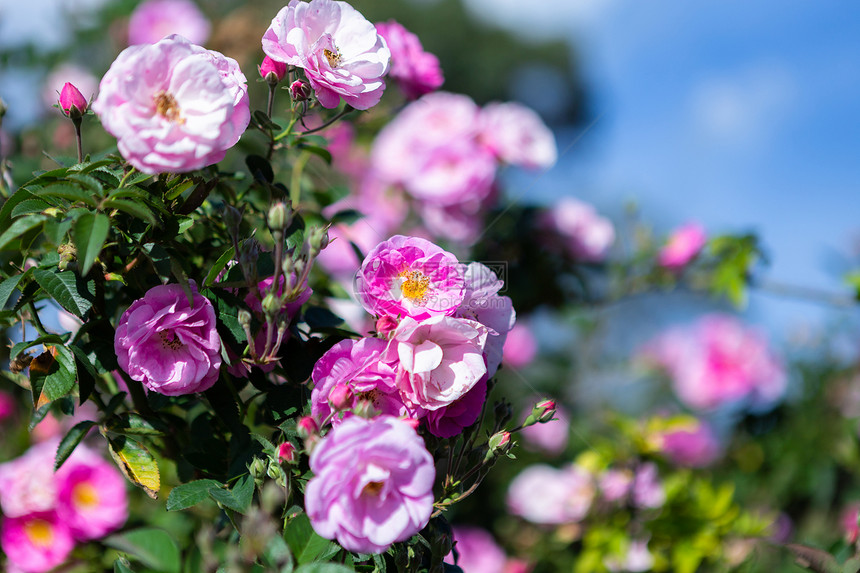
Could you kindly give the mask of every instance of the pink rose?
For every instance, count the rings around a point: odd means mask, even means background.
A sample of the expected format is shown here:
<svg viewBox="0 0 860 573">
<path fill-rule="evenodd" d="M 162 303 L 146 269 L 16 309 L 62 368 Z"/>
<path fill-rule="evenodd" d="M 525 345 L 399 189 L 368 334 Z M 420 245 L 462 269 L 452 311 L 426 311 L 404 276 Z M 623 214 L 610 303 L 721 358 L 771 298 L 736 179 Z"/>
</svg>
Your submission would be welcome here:
<svg viewBox="0 0 860 573">
<path fill-rule="evenodd" d="M 61 91 L 59 101 L 60 106 L 66 116 L 79 118 L 85 113 L 88 108 L 88 101 L 72 83 L 66 82 Z"/>
<path fill-rule="evenodd" d="M 614 556 L 609 556 L 604 560 L 604 564 L 609 571 L 614 572 L 620 571 L 629 572 L 641 572 L 650 571 L 654 565 L 654 558 L 647 548 L 648 540 L 631 540 L 628 545 L 625 553 L 622 558 Z"/>
<path fill-rule="evenodd" d="M 379 35 L 385 39 L 391 52 L 391 67 L 388 75 L 395 80 L 400 88 L 408 99 L 415 99 L 440 87 L 444 80 L 438 59 L 435 55 L 425 52 L 417 36 L 409 31 L 396 21 L 390 20 L 376 24 L 376 29 Z"/>
<path fill-rule="evenodd" d="M 217 381 L 221 364 L 220 339 L 217 332 L 214 308 L 208 300 L 197 292 L 196 286 L 192 281 L 193 308 L 183 289 L 175 284 L 157 286 L 149 290 L 143 298 L 136 301 L 124 312 L 117 327 L 115 338 L 115 349 L 120 367 L 151 390 L 169 396 L 173 396 L 205 391 Z"/>
<path fill-rule="evenodd" d="M 687 467 L 706 467 L 718 459 L 722 453 L 720 443 L 709 425 L 700 420 L 693 420 L 692 424 L 672 429 L 662 434 L 660 449 L 667 458 L 676 464 Z"/>
<path fill-rule="evenodd" d="M 355 291 L 362 305 L 369 313 L 377 315 L 408 316 L 418 319 L 453 314 L 464 298 L 464 276 L 462 267 L 455 256 L 425 239 L 396 235 L 376 246 L 366 257 L 356 276 Z"/>
<path fill-rule="evenodd" d="M 504 344 L 508 333 L 514 326 L 516 318 L 511 299 L 498 293 L 504 286 L 504 282 L 498 278 L 494 271 L 481 263 L 473 262 L 466 267 L 465 276 L 465 288 L 463 301 L 453 316 L 475 320 L 488 328 L 488 336 L 484 351 L 487 367 L 487 376 L 492 378 L 501 363 Z"/>
<path fill-rule="evenodd" d="M 633 482 L 632 489 L 632 497 L 634 505 L 641 508 L 659 508 L 665 503 L 666 495 L 658 474 L 657 466 L 652 462 L 648 462 L 639 466 L 636 471 Z"/>
<path fill-rule="evenodd" d="M 538 344 L 536 339 L 530 328 L 525 323 L 517 322 L 508 334 L 503 347 L 503 363 L 508 366 L 518 369 L 528 366 L 534 359 L 537 354 L 538 348 Z"/>
<path fill-rule="evenodd" d="M 0 545 L 7 557 L 10 568 L 15 567 L 23 573 L 42 573 L 53 569 L 64 562 L 74 547 L 74 542 L 71 533 L 61 518 L 53 511 L 30 513 L 18 517 L 6 516 L 2 523 L 2 530 L 0 530 Z"/>
<path fill-rule="evenodd" d="M 398 360 L 397 385 L 407 405 L 418 406 L 427 410 L 436 410 L 452 403 L 465 395 L 488 373 L 483 356 L 488 333 L 487 328 L 475 321 L 444 316 L 435 316 L 420 322 L 408 317 L 403 319 L 393 335 L 386 355 L 387 360 Z"/>
<path fill-rule="evenodd" d="M 79 444 L 71 458 L 56 473 L 57 489 L 57 514 L 69 528 L 75 538 L 82 540 L 97 539 L 121 527 L 128 517 L 126 481 L 115 466 Z"/>
<path fill-rule="evenodd" d="M 278 12 L 262 39 L 263 50 L 271 59 L 302 68 L 322 107 L 335 108 L 340 104 L 341 99 L 354 108 L 364 110 L 377 104 L 385 88 L 384 75 L 388 72 L 390 52 L 384 40 L 378 35 L 374 26 L 346 2 L 330 0 L 313 0 L 306 2 L 291 0 L 289 4 Z"/>
<path fill-rule="evenodd" d="M 230 148 L 237 143 L 249 122 L 250 114 L 246 80 L 235 60 L 193 44 L 181 36 L 172 35 L 152 45 L 130 46 L 119 55 L 101 81 L 99 95 L 92 106 L 107 131 L 117 138 L 119 151 L 136 168 L 145 173 L 174 172 L 187 172 L 219 162 Z"/>
<path fill-rule="evenodd" d="M 51 71 L 45 80 L 41 95 L 43 101 L 46 106 L 52 106 L 57 103 L 58 96 L 66 82 L 70 82 L 77 87 L 87 102 L 95 95 L 100 81 L 89 70 L 75 64 L 67 63 L 62 63 Z"/>
<path fill-rule="evenodd" d="M 463 430 L 476 422 L 479 417 L 487 396 L 487 377 L 485 376 L 478 381 L 465 395 L 445 407 L 429 411 L 423 419 L 428 431 L 433 435 L 444 438 L 450 438 L 461 434 Z"/>
<path fill-rule="evenodd" d="M 452 551 L 445 559 L 445 563 L 455 564 L 454 554 L 457 554 L 456 564 L 466 573 L 501 573 L 504 569 L 507 559 L 505 552 L 495 541 L 492 535 L 487 531 L 481 528 L 465 526 L 453 526 L 453 535 L 455 543 Z"/>
<path fill-rule="evenodd" d="M 360 340 L 345 340 L 336 344 L 321 357 L 314 367 L 312 374 L 314 386 L 311 396 L 311 412 L 318 421 L 322 422 L 332 417 L 331 394 L 334 389 L 346 385 L 352 390 L 351 400 L 346 409 L 352 408 L 359 399 L 369 400 L 381 413 L 396 416 L 410 415 L 410 411 L 405 407 L 395 384 L 395 367 L 381 360 L 388 342 L 374 338 L 364 338 Z M 335 416 L 330 420 L 334 425 L 341 422 L 341 416 Z"/>
<path fill-rule="evenodd" d="M 503 103 L 493 102 L 488 104 L 480 111 L 480 140 L 501 162 L 533 169 L 551 167 L 557 161 L 557 150 L 554 136 L 538 115 L 531 109 L 518 103 L 512 102 Z"/>
<path fill-rule="evenodd" d="M 369 420 L 354 416 L 335 426 L 315 448 L 310 457 L 310 467 L 314 474 L 305 489 L 306 510 L 315 531 L 324 538 L 335 539 L 347 550 L 365 553 L 383 553 L 394 543 L 408 539 L 427 524 L 433 509 L 434 462 L 421 437 L 405 422 L 390 416 L 382 416 Z"/>
<path fill-rule="evenodd" d="M 592 206 L 571 197 L 565 197 L 559 201 L 546 217 L 549 228 L 560 235 L 566 243 L 566 247 L 570 254 L 576 258 L 589 262 L 602 261 L 606 256 L 615 239 L 615 232 L 612 223 L 607 219 L 597 214 Z"/>
<path fill-rule="evenodd" d="M 32 513 L 44 512 L 53 510 L 56 502 L 56 487 L 53 474 L 54 459 L 57 450 L 58 440 L 51 440 L 33 446 L 19 457 L 0 465 L 0 507 L 7 518 L 23 516 Z"/>
<path fill-rule="evenodd" d="M 612 502 L 620 501 L 626 498 L 630 492 L 634 477 L 633 473 L 629 470 L 623 469 L 609 469 L 600 474 L 598 479 L 599 487 L 602 497 L 605 501 Z"/>
<path fill-rule="evenodd" d="M 139 4 L 132 13 L 129 20 L 128 37 L 129 45 L 146 44 L 153 44 L 165 37 L 172 34 L 179 34 L 195 44 L 204 44 L 209 37 L 211 24 L 194 3 L 188 0 L 148 0 Z"/>
<path fill-rule="evenodd" d="M 707 239 L 706 232 L 700 224 L 693 222 L 679 228 L 671 234 L 665 246 L 660 251 L 657 259 L 658 265 L 671 269 L 678 269 L 686 265 L 697 256 L 705 244 Z"/>
<path fill-rule="evenodd" d="M 542 464 L 534 464 L 521 472 L 510 484 L 507 493 L 507 505 L 510 512 L 533 523 L 550 525 L 579 522 L 586 516 L 591 506 L 595 493 L 594 479 L 590 472 L 575 464 L 571 464 L 561 469 Z"/>
</svg>

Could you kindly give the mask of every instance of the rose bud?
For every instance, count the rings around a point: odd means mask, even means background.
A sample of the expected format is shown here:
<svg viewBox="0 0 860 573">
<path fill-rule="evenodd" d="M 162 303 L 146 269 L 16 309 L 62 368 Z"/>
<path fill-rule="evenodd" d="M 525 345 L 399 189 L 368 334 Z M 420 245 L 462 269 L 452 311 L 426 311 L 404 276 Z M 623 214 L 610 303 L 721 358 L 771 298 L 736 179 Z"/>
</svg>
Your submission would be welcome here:
<svg viewBox="0 0 860 573">
<path fill-rule="evenodd" d="M 73 119 L 77 119 L 81 118 L 88 108 L 88 102 L 77 88 L 73 84 L 66 82 L 61 91 L 60 95 L 59 104 L 65 115 Z"/>
<path fill-rule="evenodd" d="M 311 90 L 309 85 L 301 80 L 295 80 L 290 86 L 289 88 L 291 96 L 294 101 L 301 102 L 308 100 L 311 94 Z"/>
<path fill-rule="evenodd" d="M 312 416 L 303 416 L 297 423 L 297 433 L 302 439 L 306 439 L 312 435 L 316 434 L 318 431 L 318 425 Z"/>
<path fill-rule="evenodd" d="M 285 63 L 276 61 L 267 56 L 266 55 L 258 69 L 261 76 L 269 85 L 275 85 L 284 79 L 287 73 L 287 66 Z"/>
<path fill-rule="evenodd" d="M 351 408 L 354 395 L 353 392 L 349 385 L 345 384 L 337 384 L 331 391 L 328 398 L 330 403 L 335 410 L 340 411 Z"/>
<path fill-rule="evenodd" d="M 278 458 L 280 462 L 291 463 L 295 462 L 297 458 L 296 451 L 296 447 L 290 442 L 285 442 L 280 444 L 278 448 Z"/>
</svg>

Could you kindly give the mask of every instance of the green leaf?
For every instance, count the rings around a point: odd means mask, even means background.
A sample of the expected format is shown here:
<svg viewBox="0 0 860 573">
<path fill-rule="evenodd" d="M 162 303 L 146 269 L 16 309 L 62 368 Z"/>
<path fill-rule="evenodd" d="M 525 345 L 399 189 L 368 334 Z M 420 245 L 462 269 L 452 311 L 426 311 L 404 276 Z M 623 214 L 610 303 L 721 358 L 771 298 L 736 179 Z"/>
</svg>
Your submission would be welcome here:
<svg viewBox="0 0 860 573">
<path fill-rule="evenodd" d="M 51 346 L 56 351 L 54 358 L 58 367 L 57 371 L 47 376 L 44 382 L 38 404 L 40 406 L 44 403 L 52 402 L 70 394 L 74 388 L 77 377 L 77 371 L 74 358 L 69 348 L 63 345 Z"/>
<path fill-rule="evenodd" d="M 303 513 L 291 520 L 287 525 L 284 532 L 284 538 L 293 554 L 297 563 L 301 564 L 315 561 L 331 551 L 332 546 L 340 550 L 339 546 L 317 534 L 313 529 L 307 515 Z"/>
<path fill-rule="evenodd" d="M 311 563 L 309 564 L 303 565 L 296 569 L 293 573 L 354 573 L 355 569 L 336 563 Z"/>
<path fill-rule="evenodd" d="M 115 560 L 114 565 L 114 573 L 135 573 L 130 567 L 128 560 L 123 557 L 120 557 Z"/>
<path fill-rule="evenodd" d="M 179 573 L 181 564 L 180 557 L 180 552 L 172 536 L 164 530 L 153 528 L 142 528 L 111 536 L 103 540 L 104 544 L 126 553 L 131 557 L 139 561 L 145 566 L 161 573 Z"/>
<path fill-rule="evenodd" d="M 0 285 L 0 309 L 2 309 L 7 303 L 20 282 L 30 273 L 30 269 L 21 274 L 15 275 L 4 280 Z"/>
<path fill-rule="evenodd" d="M 17 343 L 13 346 L 10 352 L 10 360 L 14 360 L 23 350 L 41 344 L 62 344 L 66 341 L 60 335 L 51 334 L 45 335 L 29 341 L 25 341 Z"/>
<path fill-rule="evenodd" d="M 107 209 L 115 209 L 124 212 L 137 218 L 145 221 L 151 225 L 158 226 L 158 220 L 150 209 L 140 203 L 124 199 L 113 199 L 108 199 L 103 202 L 103 207 Z"/>
<path fill-rule="evenodd" d="M 100 195 L 102 191 L 103 187 L 102 183 L 96 178 L 79 172 L 67 175 L 68 179 L 78 182 L 84 187 Z"/>
<path fill-rule="evenodd" d="M 72 232 L 75 245 L 77 249 L 77 258 L 81 276 L 86 276 L 99 254 L 108 236 L 111 226 L 110 218 L 100 213 L 86 213 L 77 218 L 73 226 Z"/>
<path fill-rule="evenodd" d="M 40 197 L 55 197 L 64 199 L 73 202 L 81 202 L 90 207 L 95 207 L 99 204 L 93 196 L 93 192 L 84 190 L 77 186 L 63 183 L 59 183 L 46 186 L 34 192 L 34 194 Z"/>
<path fill-rule="evenodd" d="M 86 283 L 74 272 L 68 271 L 55 273 L 45 269 L 34 268 L 33 273 L 34 277 L 38 284 L 66 310 L 82 319 L 92 306 L 94 299 L 94 284 L 92 280 Z"/>
<path fill-rule="evenodd" d="M 72 427 L 69 431 L 63 438 L 59 444 L 55 460 L 54 471 L 58 470 L 73 452 L 74 450 L 86 436 L 90 429 L 97 424 L 93 421 L 82 421 Z"/>
<path fill-rule="evenodd" d="M 17 205 L 28 200 L 34 199 L 35 197 L 31 191 L 23 187 L 20 188 L 5 201 L 0 209 L 0 228 L 5 227 L 6 220 L 12 217 L 12 212 Z"/>
<path fill-rule="evenodd" d="M 119 468 L 130 481 L 145 491 L 147 495 L 153 499 L 157 499 L 160 487 L 160 476 L 158 466 L 155 459 L 145 446 L 125 436 L 114 438 L 108 438 L 109 446 L 109 452 Z"/>
<path fill-rule="evenodd" d="M 167 434 L 169 429 L 164 423 L 156 419 L 150 421 L 135 413 L 134 412 L 121 414 L 112 419 L 107 425 L 107 429 L 112 432 L 128 435 L 140 435 L 161 436 Z"/>
<path fill-rule="evenodd" d="M 49 217 L 39 214 L 32 214 L 16 219 L 9 228 L 4 231 L 0 236 L 0 250 L 14 240 L 31 230 L 43 224 Z"/>
<path fill-rule="evenodd" d="M 95 387 L 95 380 L 98 376 L 98 373 L 83 349 L 77 346 L 72 345 L 68 347 L 72 352 L 76 360 L 76 368 L 78 375 L 78 389 L 80 405 L 84 403 L 91 394 Z"/>
<path fill-rule="evenodd" d="M 244 514 L 247 510 L 253 497 L 254 487 L 254 480 L 247 474 L 241 477 L 232 490 L 224 489 L 220 487 L 216 487 L 210 488 L 209 493 L 213 500 L 234 511 Z"/>
<path fill-rule="evenodd" d="M 221 485 L 218 481 L 210 479 L 203 479 L 190 482 L 174 487 L 169 494 L 166 506 L 167 511 L 177 511 L 189 508 L 209 498 L 209 492 L 213 487 L 218 489 Z"/>
<path fill-rule="evenodd" d="M 213 266 L 209 271 L 204 281 L 204 288 L 213 285 L 221 271 L 222 271 L 229 261 L 233 260 L 234 256 L 234 247 L 230 247 L 218 258 Z M 1 284 L 0 288 L 2 288 Z"/>
<path fill-rule="evenodd" d="M 321 147 L 300 143 L 296 146 L 298 148 L 316 155 L 322 158 L 326 163 L 330 165 L 332 161 L 332 156 L 330 152 L 326 149 Z"/>
<path fill-rule="evenodd" d="M 45 200 L 36 198 L 38 199 L 30 199 L 23 201 L 17 205 L 16 205 L 11 214 L 13 218 L 28 214 L 39 213 L 53 206 Z"/>
</svg>

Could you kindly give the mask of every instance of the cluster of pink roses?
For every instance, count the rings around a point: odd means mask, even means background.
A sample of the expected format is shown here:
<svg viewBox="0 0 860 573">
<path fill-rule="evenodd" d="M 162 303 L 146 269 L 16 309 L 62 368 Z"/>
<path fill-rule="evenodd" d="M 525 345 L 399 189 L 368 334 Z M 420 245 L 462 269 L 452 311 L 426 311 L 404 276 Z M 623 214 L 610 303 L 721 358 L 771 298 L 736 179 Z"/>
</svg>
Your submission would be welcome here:
<svg viewBox="0 0 860 573">
<path fill-rule="evenodd" d="M 333 426 L 311 454 L 311 468 L 315 474 L 306 491 L 306 505 L 312 525 L 321 536 L 337 539 L 346 549 L 377 553 L 417 532 L 426 524 L 432 509 L 433 460 L 414 429 L 421 423 L 434 435 L 450 438 L 477 421 L 486 396 L 487 380 L 498 369 L 506 334 L 514 324 L 515 315 L 509 298 L 497 294 L 503 284 L 490 269 L 479 263 L 463 265 L 451 254 L 432 243 L 417 237 L 395 236 L 374 248 L 365 259 L 355 281 L 356 294 L 366 310 L 376 316 L 377 336 L 339 342 L 323 355 L 313 369 L 312 413 L 320 427 Z"/>
<path fill-rule="evenodd" d="M 7 571 L 11 573 L 39 573 L 50 570 L 62 563 L 74 547 L 76 542 L 97 539 L 120 527 L 128 517 L 125 480 L 114 466 L 81 444 L 56 473 L 51 471 L 58 442 L 50 441 L 31 447 L 24 455 L 0 466 L 0 504 L 4 517 L 0 534 L 0 545 L 7 557 Z"/>
<path fill-rule="evenodd" d="M 779 399 L 785 391 L 787 381 L 782 364 L 769 347 L 766 337 L 757 330 L 747 327 L 736 318 L 728 315 L 712 314 L 705 316 L 691 326 L 669 330 L 647 345 L 644 351 L 645 358 L 663 369 L 671 379 L 676 394 L 685 405 L 698 410 L 711 409 L 726 405 L 738 405 L 767 406 Z"/>
</svg>

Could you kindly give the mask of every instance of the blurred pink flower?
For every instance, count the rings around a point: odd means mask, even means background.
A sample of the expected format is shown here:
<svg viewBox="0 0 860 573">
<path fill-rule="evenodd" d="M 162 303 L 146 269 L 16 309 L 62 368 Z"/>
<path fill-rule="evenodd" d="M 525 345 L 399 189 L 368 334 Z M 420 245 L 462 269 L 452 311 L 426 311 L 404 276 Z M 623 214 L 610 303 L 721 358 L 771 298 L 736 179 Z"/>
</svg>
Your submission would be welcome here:
<svg viewBox="0 0 860 573">
<path fill-rule="evenodd" d="M 13 395 L 4 391 L 0 391 L 0 423 L 4 422 L 12 417 L 15 413 L 17 409 L 17 404 Z"/>
<path fill-rule="evenodd" d="M 665 491 L 659 479 L 657 466 L 652 462 L 648 462 L 639 466 L 635 473 L 632 488 L 632 497 L 634 505 L 641 508 L 657 508 L 662 506 L 665 502 L 666 496 Z"/>
<path fill-rule="evenodd" d="M 517 102 L 491 102 L 482 109 L 480 115 L 480 132 L 479 139 L 501 162 L 533 169 L 548 168 L 555 164 L 557 157 L 557 150 L 554 135 L 533 110 Z"/>
<path fill-rule="evenodd" d="M 53 471 L 54 460 L 59 440 L 51 440 L 32 446 L 22 455 L 10 461 L 0 464 L 0 507 L 6 518 L 18 517 L 33 513 L 50 511 L 54 509 L 56 501 L 56 488 Z"/>
<path fill-rule="evenodd" d="M 495 194 L 491 194 L 480 200 L 470 200 L 450 205 L 439 205 L 429 201 L 420 201 L 415 204 L 421 220 L 433 237 L 439 237 L 463 245 L 471 245 L 478 239 L 484 228 L 483 223 L 484 215 L 490 207 Z"/>
<path fill-rule="evenodd" d="M 770 349 L 765 334 L 748 327 L 731 315 L 710 314 L 703 317 L 690 327 L 669 330 L 645 347 L 644 356 L 666 371 L 680 400 L 693 409 L 710 409 L 729 404 L 750 403 L 755 406 L 770 405 L 781 397 L 786 387 L 786 378 L 782 365 Z"/>
<path fill-rule="evenodd" d="M 390 416 L 381 416 L 369 420 L 355 416 L 334 427 L 316 446 L 310 456 L 310 467 L 315 476 L 308 481 L 305 491 L 306 510 L 315 531 L 324 538 L 335 539 L 347 550 L 365 553 L 383 553 L 395 542 L 407 540 L 427 524 L 433 509 L 434 462 L 421 437 L 405 422 Z"/>
<path fill-rule="evenodd" d="M 427 240 L 416 237 L 396 235 L 375 247 L 366 257 L 355 279 L 355 292 L 365 309 L 375 315 L 405 316 L 420 319 L 436 316 L 453 314 L 464 298 L 464 271 L 455 256 Z"/>
<path fill-rule="evenodd" d="M 509 485 L 506 499 L 508 508 L 511 513 L 536 524 L 559 524 L 579 522 L 587 515 L 595 495 L 594 479 L 591 473 L 578 465 L 572 464 L 559 469 L 543 464 L 534 464 L 521 472 Z"/>
<path fill-rule="evenodd" d="M 486 327 L 476 321 L 443 316 L 435 316 L 419 322 L 409 317 L 404 318 L 394 332 L 385 356 L 388 361 L 399 361 L 396 382 L 402 396 L 407 405 L 428 410 L 436 410 L 451 404 L 465 395 L 486 375 L 487 371 L 483 356 L 488 332 Z"/>
<path fill-rule="evenodd" d="M 376 29 L 379 35 L 385 39 L 391 52 L 391 66 L 388 76 L 393 78 L 408 99 L 415 99 L 440 87 L 444 80 L 438 59 L 435 55 L 425 52 L 418 37 L 393 19 L 386 22 L 376 23 Z"/>
<path fill-rule="evenodd" d="M 463 573 L 502 573 L 507 560 L 507 556 L 488 531 L 480 528 L 467 526 L 453 526 L 453 536 L 455 543 L 453 550 L 445 559 L 445 563 L 454 564 L 454 551 L 458 557 L 456 564 L 462 569 Z"/>
<path fill-rule="evenodd" d="M 8 565 L 24 573 L 42 573 L 53 569 L 64 562 L 74 547 L 74 542 L 71 533 L 61 518 L 54 511 L 33 512 L 20 516 L 6 516 L 2 523 L 2 531 L 0 531 L 0 545 L 8 560 Z"/>
<path fill-rule="evenodd" d="M 502 363 L 506 365 L 517 369 L 526 367 L 532 362 L 537 354 L 538 348 L 537 340 L 529 327 L 525 323 L 517 322 L 511 330 L 509 331 L 503 347 Z"/>
<path fill-rule="evenodd" d="M 602 261 L 606 256 L 615 239 L 615 232 L 612 223 L 607 219 L 599 215 L 592 206 L 571 197 L 565 197 L 558 202 L 546 216 L 546 222 L 551 230 L 561 235 L 567 249 L 575 257 L 587 262 Z"/>
<path fill-rule="evenodd" d="M 663 454 L 674 463 L 686 467 L 705 467 L 713 463 L 720 457 L 722 448 L 715 434 L 708 424 L 700 420 L 696 420 L 687 427 L 674 428 L 662 434 L 660 438 L 660 448 Z"/>
<path fill-rule="evenodd" d="M 210 301 L 197 292 L 196 286 L 192 281 L 193 308 L 181 285 L 173 284 L 156 286 L 149 290 L 142 299 L 135 301 L 123 314 L 117 327 L 114 345 L 120 367 L 133 379 L 141 382 L 152 391 L 171 396 L 203 392 L 217 381 L 222 360 L 220 355 L 221 343 L 216 327 L 215 311 Z"/>
<path fill-rule="evenodd" d="M 704 227 L 697 223 L 691 222 L 680 227 L 671 234 L 666 243 L 660 251 L 657 260 L 659 265 L 671 269 L 678 269 L 686 265 L 697 256 L 705 244 L 707 239 Z"/>
<path fill-rule="evenodd" d="M 860 504 L 854 503 L 845 508 L 842 513 L 840 521 L 845 538 L 847 543 L 854 544 L 860 537 L 860 525 L 858 525 L 858 519 L 860 516 Z"/>
<path fill-rule="evenodd" d="M 472 262 L 465 268 L 465 287 L 463 300 L 453 316 L 477 321 L 487 327 L 488 335 L 484 351 L 487 368 L 487 377 L 493 377 L 502 361 L 503 347 L 508 333 L 515 324 L 516 316 L 511 299 L 497 293 L 504 287 L 504 283 L 493 270 L 479 262 Z"/>
<path fill-rule="evenodd" d="M 137 45 L 127 48 L 119 55 L 101 81 L 99 94 L 92 107 L 107 131 L 117 138 L 119 150 L 123 157 L 142 172 L 148 173 L 192 171 L 221 161 L 229 148 L 236 144 L 249 123 L 250 114 L 246 80 L 235 60 L 193 44 L 181 36 L 172 35 L 154 44 Z"/>
<path fill-rule="evenodd" d="M 121 527 L 128 517 L 126 481 L 114 464 L 108 462 L 82 445 L 79 445 L 71 456 L 56 474 L 57 488 L 57 514 L 70 529 L 74 537 L 81 540 L 97 539 Z"/>
<path fill-rule="evenodd" d="M 531 450 L 536 450 L 556 455 L 562 453 L 567 446 L 570 430 L 570 420 L 566 412 L 561 408 L 557 406 L 553 420 L 543 423 L 538 423 L 524 428 L 521 432 L 524 446 Z M 524 417 L 532 411 L 528 410 Z"/>
<path fill-rule="evenodd" d="M 194 3 L 189 0 L 148 0 L 139 4 L 132 13 L 129 20 L 128 33 L 129 45 L 152 44 L 171 34 L 178 34 L 195 44 L 204 44 L 209 37 L 211 26 L 209 21 Z"/>
<path fill-rule="evenodd" d="M 348 3 L 334 0 L 312 0 L 308 3 L 297 0 L 292 1 L 278 12 L 262 39 L 263 51 L 272 59 L 302 68 L 323 107 L 336 108 L 342 100 L 356 109 L 368 109 L 378 103 L 385 88 L 384 76 L 388 71 L 391 54 L 385 42 L 377 33 L 375 27 Z"/>
<path fill-rule="evenodd" d="M 598 477 L 599 486 L 602 498 L 608 502 L 613 502 L 620 501 L 626 498 L 630 492 L 634 476 L 630 470 L 622 469 L 607 469 Z"/>
<path fill-rule="evenodd" d="M 603 561 L 608 570 L 614 572 L 623 571 L 632 573 L 650 571 L 654 565 L 654 557 L 647 548 L 648 540 L 631 540 L 626 548 L 626 552 L 623 558 L 613 557 L 608 557 Z"/>
</svg>

